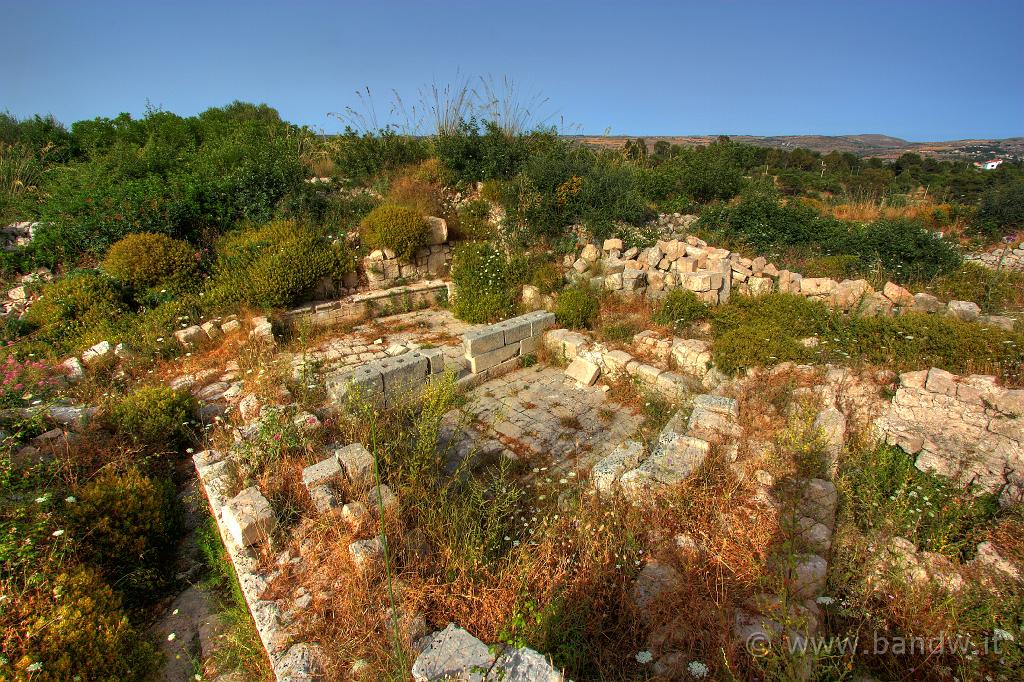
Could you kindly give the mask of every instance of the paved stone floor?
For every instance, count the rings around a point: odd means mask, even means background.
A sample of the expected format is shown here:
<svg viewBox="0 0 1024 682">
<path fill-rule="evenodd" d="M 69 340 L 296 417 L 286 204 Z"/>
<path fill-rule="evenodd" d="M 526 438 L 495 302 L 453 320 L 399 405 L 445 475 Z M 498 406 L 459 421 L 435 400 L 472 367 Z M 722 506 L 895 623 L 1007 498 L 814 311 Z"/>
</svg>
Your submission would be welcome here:
<svg viewBox="0 0 1024 682">
<path fill-rule="evenodd" d="M 492 380 L 469 391 L 467 404 L 461 408 L 462 428 L 451 434 L 454 438 L 453 451 L 457 460 L 473 451 L 489 454 L 501 453 L 536 467 L 545 467 L 555 472 L 585 471 L 610 450 L 634 433 L 643 418 L 618 404 L 610 402 L 600 387 L 583 387 L 567 377 L 561 368 L 535 364 Z M 455 414 L 449 424 L 454 430 Z"/>
</svg>

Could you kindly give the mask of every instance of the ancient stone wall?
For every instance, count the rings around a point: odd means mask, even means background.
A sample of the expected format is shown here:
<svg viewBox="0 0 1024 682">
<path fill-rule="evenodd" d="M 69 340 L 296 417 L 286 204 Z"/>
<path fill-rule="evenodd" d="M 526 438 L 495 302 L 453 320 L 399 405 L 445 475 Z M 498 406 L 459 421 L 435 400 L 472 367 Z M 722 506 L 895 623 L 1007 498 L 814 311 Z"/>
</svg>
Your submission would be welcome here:
<svg viewBox="0 0 1024 682">
<path fill-rule="evenodd" d="M 1015 240 L 1015 241 L 987 252 L 965 255 L 965 261 L 977 263 L 988 268 L 1009 271 L 1024 272 L 1024 241 Z"/>
<path fill-rule="evenodd" d="M 427 217 L 430 227 L 425 245 L 417 249 L 410 261 L 399 260 L 394 252 L 388 249 L 372 251 L 362 262 L 371 289 L 386 289 L 411 280 L 442 277 L 448 273 L 451 263 L 451 247 L 448 243 L 448 232 L 446 222 L 442 218 Z"/>
<path fill-rule="evenodd" d="M 978 375 L 958 376 L 937 368 L 901 374 L 899 387 L 888 410 L 874 423 L 880 437 L 916 456 L 916 466 L 923 471 L 932 471 L 999 495 L 1003 504 L 1018 503 L 1024 500 L 1024 389 L 1007 389 L 997 385 L 994 377 Z"/>
<path fill-rule="evenodd" d="M 520 358 L 535 353 L 540 347 L 544 332 L 555 324 L 555 315 L 545 311 L 535 311 L 491 325 L 473 330 L 463 335 L 465 358 L 468 362 L 470 373 L 481 379 L 491 378 L 516 368 L 520 365 Z"/>
<path fill-rule="evenodd" d="M 306 324 L 316 327 L 326 327 L 335 326 L 360 319 L 369 315 L 384 315 L 426 307 L 441 303 L 449 298 L 449 283 L 441 280 L 433 279 L 381 290 L 373 290 L 355 294 L 336 300 L 310 303 L 288 311 L 280 316 L 279 321 L 285 326 L 295 327 Z"/>
</svg>

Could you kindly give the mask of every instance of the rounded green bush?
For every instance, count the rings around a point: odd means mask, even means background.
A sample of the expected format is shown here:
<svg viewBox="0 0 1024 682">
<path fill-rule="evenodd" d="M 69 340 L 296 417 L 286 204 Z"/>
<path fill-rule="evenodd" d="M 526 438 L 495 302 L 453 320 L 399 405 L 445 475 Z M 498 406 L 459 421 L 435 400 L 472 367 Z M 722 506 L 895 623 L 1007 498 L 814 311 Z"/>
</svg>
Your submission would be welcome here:
<svg viewBox="0 0 1024 682">
<path fill-rule="evenodd" d="M 382 204 L 371 211 L 363 220 L 360 227 L 360 235 L 365 244 L 376 249 L 390 249 L 401 259 L 410 260 L 417 249 L 426 243 L 428 227 L 427 221 L 416 211 L 408 207 L 391 204 Z"/>
<path fill-rule="evenodd" d="M 451 305 L 453 313 L 460 319 L 474 323 L 492 322 L 515 314 L 518 290 L 525 277 L 525 259 L 511 256 L 494 248 L 491 244 L 482 242 L 460 243 L 453 251 L 451 275 L 454 286 L 454 293 Z"/>
<path fill-rule="evenodd" d="M 133 467 L 122 473 L 109 468 L 76 492 L 77 501 L 70 508 L 70 523 L 76 536 L 88 539 L 82 546 L 90 559 L 125 596 L 128 603 L 141 603 L 147 599 L 147 593 L 165 583 L 175 547 L 174 542 L 179 520 L 174 487 L 169 480 L 148 478 Z"/>
<path fill-rule="evenodd" d="M 597 295 L 588 289 L 577 287 L 572 287 L 562 292 L 558 298 L 555 314 L 558 321 L 563 326 L 574 329 L 590 328 L 596 320 L 600 311 L 600 303 Z"/>
<path fill-rule="evenodd" d="M 122 293 L 111 279 L 96 271 L 82 271 L 69 275 L 44 286 L 39 299 L 25 312 L 25 321 L 41 329 L 44 339 L 56 345 L 65 343 L 76 347 L 82 339 L 92 339 L 112 330 L 112 321 L 128 311 Z"/>
<path fill-rule="evenodd" d="M 116 280 L 137 289 L 143 289 L 160 286 L 179 288 L 197 276 L 198 266 L 195 249 L 185 241 L 175 239 L 163 234 L 144 232 L 129 235 L 112 245 L 100 267 Z"/>
<path fill-rule="evenodd" d="M 140 388 L 116 401 L 111 409 L 110 420 L 115 430 L 140 444 L 174 450 L 184 447 L 194 440 L 194 432 L 191 424 L 197 409 L 197 402 L 186 393 L 176 391 L 164 386 L 151 386 Z"/>
<path fill-rule="evenodd" d="M 68 680 L 128 680 L 147 679 L 160 659 L 144 633 L 137 630 L 129 620 L 116 593 L 93 570 L 78 568 L 57 576 L 36 599 L 25 601 L 31 607 L 26 614 L 15 614 L 24 626 L 21 631 L 33 633 L 32 637 L 17 638 L 20 647 L 6 652 L 0 659 L 0 679 L 39 682 L 62 682 Z"/>
<path fill-rule="evenodd" d="M 263 308 L 279 308 L 295 304 L 313 292 L 324 278 L 338 276 L 355 268 L 355 258 L 348 248 L 340 242 L 333 243 L 320 234 L 291 220 L 281 220 L 259 227 L 243 229 L 227 234 L 218 241 L 216 248 L 217 263 L 206 293 L 206 304 L 213 309 L 242 303 Z"/>
<path fill-rule="evenodd" d="M 707 319 L 709 312 L 708 306 L 698 298 L 694 292 L 684 289 L 673 289 L 666 296 L 652 317 L 656 323 L 672 327 L 678 331 L 683 329 L 695 321 Z"/>
<path fill-rule="evenodd" d="M 562 285 L 564 281 L 562 273 L 556 264 L 551 262 L 544 262 L 537 266 L 534 270 L 531 277 L 531 284 L 537 288 L 541 294 L 551 294 L 558 290 Z"/>
</svg>

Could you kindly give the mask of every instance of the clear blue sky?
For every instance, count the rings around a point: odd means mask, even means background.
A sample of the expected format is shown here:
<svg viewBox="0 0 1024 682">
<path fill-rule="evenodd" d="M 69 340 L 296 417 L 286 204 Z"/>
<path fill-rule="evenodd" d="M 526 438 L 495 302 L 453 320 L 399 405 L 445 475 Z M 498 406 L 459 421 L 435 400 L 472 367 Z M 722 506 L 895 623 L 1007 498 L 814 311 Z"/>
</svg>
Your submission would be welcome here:
<svg viewBox="0 0 1024 682">
<path fill-rule="evenodd" d="M 144 111 L 147 102 L 176 113 L 190 114 L 237 99 L 269 103 L 290 121 L 336 131 L 340 124 L 325 114 L 359 104 L 354 91 L 369 85 L 383 111 L 393 88 L 411 102 L 422 85 L 468 75 L 511 76 L 525 90 L 543 92 L 557 113 L 587 133 L 638 134 L 830 134 L 883 133 L 914 140 L 1024 136 L 1024 0 L 751 1 L 661 2 L 433 0 L 341 2 L 95 1 L 0 0 L 0 38 L 4 54 L 0 77 L 0 108 L 19 116 L 50 112 L 63 121 Z"/>
</svg>

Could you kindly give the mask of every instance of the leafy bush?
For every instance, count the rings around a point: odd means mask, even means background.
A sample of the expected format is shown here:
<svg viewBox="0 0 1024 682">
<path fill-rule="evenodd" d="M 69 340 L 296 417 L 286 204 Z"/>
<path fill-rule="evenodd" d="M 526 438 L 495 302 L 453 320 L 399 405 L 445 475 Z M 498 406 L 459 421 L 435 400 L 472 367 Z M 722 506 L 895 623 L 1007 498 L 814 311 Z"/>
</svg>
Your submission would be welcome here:
<svg viewBox="0 0 1024 682">
<path fill-rule="evenodd" d="M 412 167 L 392 180 L 386 199 L 386 203 L 400 205 L 411 209 L 422 216 L 439 216 L 443 215 L 442 194 L 442 186 L 437 180 L 431 177 L 431 164 L 425 163 Z"/>
<path fill-rule="evenodd" d="M 438 135 L 434 142 L 435 149 L 444 171 L 444 178 L 451 183 L 466 183 L 511 177 L 517 173 L 528 155 L 532 138 L 542 138 L 553 134 L 538 132 L 528 136 L 509 135 L 496 122 L 486 121 L 481 125 L 477 120 L 463 120 L 455 130 Z"/>
<path fill-rule="evenodd" d="M 881 445 L 874 449 L 856 453 L 847 463 L 842 473 L 843 485 L 851 491 L 849 498 L 853 506 L 851 516 L 863 532 L 879 532 L 887 536 L 899 536 L 909 539 L 923 551 L 939 552 L 958 560 L 970 559 L 978 543 L 987 538 L 989 527 L 999 507 L 996 496 L 989 494 L 978 496 L 947 478 L 931 473 L 923 473 L 915 467 L 913 458 L 898 447 Z"/>
<path fill-rule="evenodd" d="M 581 287 L 571 287 L 561 292 L 558 298 L 555 314 L 559 324 L 572 329 L 579 329 L 590 328 L 596 320 L 600 311 L 600 302 L 597 295 L 589 289 Z"/>
<path fill-rule="evenodd" d="M 529 282 L 538 289 L 541 294 L 550 294 L 560 289 L 564 281 L 563 274 L 559 268 L 555 263 L 548 261 L 544 261 L 534 266 Z"/>
<path fill-rule="evenodd" d="M 457 209 L 457 220 L 453 223 L 454 230 L 450 230 L 450 236 L 460 239 L 482 241 L 494 237 L 495 228 L 490 219 L 491 206 L 488 201 L 481 199 L 466 201 Z"/>
<path fill-rule="evenodd" d="M 20 682 L 63 682 L 69 680 L 117 680 L 146 679 L 157 666 L 159 656 L 144 634 L 133 627 L 123 609 L 120 598 L 91 570 L 78 568 L 61 574 L 31 600 L 25 600 L 25 612 L 14 614 L 19 630 L 32 636 L 3 641 L 4 656 L 0 657 L 0 678 Z"/>
<path fill-rule="evenodd" d="M 108 251 L 101 268 L 117 281 L 137 289 L 165 286 L 174 289 L 179 289 L 190 284 L 198 272 L 196 250 L 186 242 L 156 233 L 134 233 L 115 243 Z"/>
<path fill-rule="evenodd" d="M 490 322 L 512 316 L 515 312 L 519 288 L 525 276 L 525 264 L 523 259 L 500 252 L 488 243 L 471 242 L 458 245 L 453 251 L 453 257 L 451 275 L 455 290 L 452 302 L 452 311 L 459 318 L 472 323 Z"/>
<path fill-rule="evenodd" d="M 335 139 L 334 155 L 337 167 L 351 180 L 367 180 L 381 173 L 424 160 L 429 156 L 430 142 L 426 139 L 409 135 L 402 135 L 389 128 L 382 129 L 375 133 L 368 132 L 361 134 L 347 127 L 344 134 Z"/>
<path fill-rule="evenodd" d="M 128 310 L 121 292 L 112 280 L 97 271 L 82 271 L 71 274 L 48 284 L 43 288 L 39 299 L 27 310 L 24 320 L 38 328 L 42 340 L 54 344 L 59 352 L 67 348 L 76 349 L 90 345 L 112 333 L 114 322 Z"/>
<path fill-rule="evenodd" d="M 147 599 L 147 593 L 164 586 L 174 568 L 172 560 L 179 521 L 174 484 L 168 480 L 146 477 L 133 467 L 122 473 L 108 468 L 76 492 L 77 503 L 70 506 L 69 522 L 73 533 L 84 540 L 82 547 L 92 565 L 98 566 L 109 581 L 123 593 L 128 603 L 144 603 Z"/>
<path fill-rule="evenodd" d="M 206 292 L 207 305 L 214 309 L 242 303 L 262 308 L 279 308 L 295 304 L 313 292 L 324 278 L 338 276 L 355 268 L 355 258 L 343 243 L 330 241 L 315 231 L 289 220 L 278 220 L 263 226 L 243 228 L 224 235 L 215 245 L 216 259 L 214 271 Z"/>
<path fill-rule="evenodd" d="M 837 251 L 858 256 L 865 271 L 879 264 L 895 281 L 904 282 L 922 281 L 955 270 L 962 264 L 962 257 L 954 244 L 943 239 L 939 233 L 928 230 L 918 221 L 905 219 L 881 219 L 862 228 L 852 227 L 844 234 L 837 235 Z M 829 235 L 821 235 L 818 239 L 823 240 Z"/>
<path fill-rule="evenodd" d="M 977 213 L 977 220 L 975 224 L 980 232 L 990 238 L 998 238 L 1010 234 L 1024 226 L 1024 179 L 1019 176 L 1009 182 L 989 189 L 982 196 Z"/>
<path fill-rule="evenodd" d="M 950 273 L 937 278 L 928 284 L 927 289 L 943 300 L 963 300 L 977 302 L 986 313 L 998 312 L 1009 309 L 1024 309 L 1024 273 L 996 270 L 971 262 L 965 262 L 961 267 Z"/>
<path fill-rule="evenodd" d="M 384 204 L 373 209 L 364 219 L 360 227 L 360 235 L 365 244 L 376 249 L 387 249 L 392 251 L 403 260 L 410 260 L 417 249 L 426 243 L 428 225 L 422 215 L 412 208 L 390 204 Z"/>
<path fill-rule="evenodd" d="M 0 370 L 3 374 L 3 380 L 0 386 L 0 408 L 25 406 L 30 401 L 36 400 L 47 401 L 62 384 L 63 373 L 45 361 L 27 359 L 21 362 L 11 353 L 0 366 Z"/>
<path fill-rule="evenodd" d="M 173 451 L 193 442 L 194 434 L 191 425 L 197 411 L 197 403 L 190 395 L 162 386 L 150 386 L 139 388 L 117 400 L 112 407 L 110 417 L 113 427 L 120 433 L 138 443 L 154 447 L 165 446 Z"/>
<path fill-rule="evenodd" d="M 667 294 L 652 317 L 656 323 L 672 327 L 677 331 L 683 330 L 693 322 L 706 319 L 709 315 L 708 306 L 698 298 L 694 292 L 683 289 L 673 289 Z"/>
</svg>

